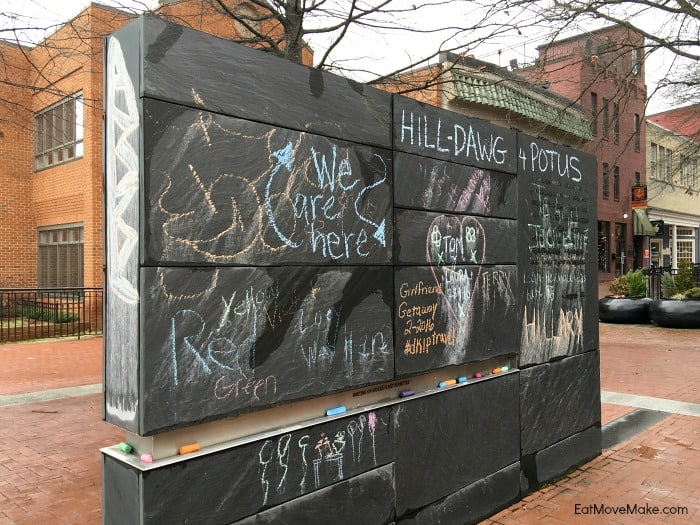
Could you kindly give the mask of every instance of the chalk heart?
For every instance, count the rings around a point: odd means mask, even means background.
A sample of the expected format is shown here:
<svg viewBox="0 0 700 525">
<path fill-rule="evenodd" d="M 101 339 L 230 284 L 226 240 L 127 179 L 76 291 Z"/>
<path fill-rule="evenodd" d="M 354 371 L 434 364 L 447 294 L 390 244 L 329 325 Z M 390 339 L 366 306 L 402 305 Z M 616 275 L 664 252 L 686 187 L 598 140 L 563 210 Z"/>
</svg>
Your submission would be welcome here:
<svg viewBox="0 0 700 525">
<path fill-rule="evenodd" d="M 485 258 L 486 240 L 483 227 L 478 218 L 440 215 L 431 222 L 426 241 L 426 259 L 430 266 L 436 284 L 442 286 L 443 303 L 459 330 L 465 333 L 469 331 L 476 288 Z M 476 265 L 469 270 L 456 268 L 457 265 Z"/>
</svg>

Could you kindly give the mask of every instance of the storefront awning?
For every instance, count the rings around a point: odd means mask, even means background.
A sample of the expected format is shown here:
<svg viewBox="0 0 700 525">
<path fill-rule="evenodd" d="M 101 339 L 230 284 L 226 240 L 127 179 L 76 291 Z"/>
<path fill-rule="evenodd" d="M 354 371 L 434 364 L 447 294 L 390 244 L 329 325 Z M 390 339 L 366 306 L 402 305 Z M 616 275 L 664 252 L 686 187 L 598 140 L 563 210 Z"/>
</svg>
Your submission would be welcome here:
<svg viewBox="0 0 700 525">
<path fill-rule="evenodd" d="M 634 209 L 633 226 L 633 235 L 651 236 L 655 236 L 657 232 L 655 227 L 651 223 L 644 209 Z"/>
</svg>

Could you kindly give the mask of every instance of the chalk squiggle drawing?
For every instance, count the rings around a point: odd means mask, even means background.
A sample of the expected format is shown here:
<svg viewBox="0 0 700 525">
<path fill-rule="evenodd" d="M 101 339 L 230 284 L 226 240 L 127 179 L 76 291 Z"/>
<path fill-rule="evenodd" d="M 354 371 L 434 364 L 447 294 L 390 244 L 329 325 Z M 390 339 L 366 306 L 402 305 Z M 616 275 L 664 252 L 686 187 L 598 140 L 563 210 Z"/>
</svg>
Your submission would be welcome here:
<svg viewBox="0 0 700 525">
<path fill-rule="evenodd" d="M 136 417 L 138 398 L 137 350 L 138 346 L 137 331 L 132 328 L 138 325 L 138 244 L 139 206 L 138 202 L 139 182 L 139 113 L 134 88 L 128 73 L 119 41 L 110 37 L 108 47 L 108 89 L 105 103 L 108 119 L 106 125 L 106 191 L 107 250 L 110 262 L 107 266 L 107 290 L 106 315 L 118 324 L 106 333 L 106 340 L 112 350 L 107 353 L 109 378 L 105 401 L 107 415 L 127 423 L 133 423 Z"/>
</svg>

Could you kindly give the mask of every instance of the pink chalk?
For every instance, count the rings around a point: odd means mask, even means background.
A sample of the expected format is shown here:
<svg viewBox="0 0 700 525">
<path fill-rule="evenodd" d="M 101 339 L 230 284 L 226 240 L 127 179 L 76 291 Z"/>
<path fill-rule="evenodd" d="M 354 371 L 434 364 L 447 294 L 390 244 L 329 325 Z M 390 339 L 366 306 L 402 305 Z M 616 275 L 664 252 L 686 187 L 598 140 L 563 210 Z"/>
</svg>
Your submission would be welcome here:
<svg viewBox="0 0 700 525">
<path fill-rule="evenodd" d="M 151 463 L 153 462 L 153 458 L 151 454 L 143 453 L 142 453 L 140 457 L 141 462 L 146 463 Z"/>
<path fill-rule="evenodd" d="M 474 375 L 475 378 L 481 378 L 482 376 L 482 374 L 478 372 L 477 371 Z"/>
</svg>

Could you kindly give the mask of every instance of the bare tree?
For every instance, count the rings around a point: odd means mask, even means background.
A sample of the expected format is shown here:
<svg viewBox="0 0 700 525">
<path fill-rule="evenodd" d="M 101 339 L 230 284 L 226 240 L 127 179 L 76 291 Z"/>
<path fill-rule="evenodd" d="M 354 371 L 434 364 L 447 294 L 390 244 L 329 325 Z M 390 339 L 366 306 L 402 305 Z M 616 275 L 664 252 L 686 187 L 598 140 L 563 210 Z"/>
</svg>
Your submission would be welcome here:
<svg viewBox="0 0 700 525">
<path fill-rule="evenodd" d="M 650 98 L 657 90 L 667 94 L 666 88 L 675 88 L 672 92 L 681 103 L 698 102 L 697 91 L 698 78 L 697 63 L 700 58 L 700 5 L 694 0 L 502 0 L 498 3 L 505 9 L 515 10 L 526 10 L 539 19 L 549 20 L 550 30 L 545 40 L 553 41 L 573 32 L 582 32 L 583 28 L 599 27 L 605 25 L 619 25 L 643 36 L 645 40 L 644 57 L 646 61 L 660 54 L 665 54 L 666 61 L 657 61 L 659 70 L 651 71 L 654 85 Z M 688 75 L 687 69 L 695 70 L 695 74 Z"/>
<path fill-rule="evenodd" d="M 689 60 L 693 65 L 700 57 L 698 35 L 698 3 L 685 0 L 497 0 L 298 0 L 188 0 L 192 5 L 192 17 L 175 17 L 177 22 L 193 26 L 197 10 L 211 9 L 234 21 L 236 31 L 230 38 L 295 61 L 308 63 L 313 52 L 313 66 L 366 82 L 383 85 L 400 75 L 435 63 L 441 53 L 474 54 L 485 58 L 484 51 L 492 53 L 497 49 L 500 62 L 501 51 L 536 41 L 541 45 L 593 24 L 619 24 L 643 35 L 646 40 L 644 55 L 648 56 L 661 49 L 677 58 L 658 80 L 660 88 L 675 87 L 686 100 L 694 83 L 693 75 L 683 74 Z M 40 6 L 37 0 L 25 1 L 0 14 L 0 38 L 14 43 L 20 51 L 36 45 L 50 47 L 55 56 L 76 51 L 75 42 L 70 39 L 43 38 L 57 31 L 64 21 L 46 23 L 33 7 Z M 176 0 L 124 0 L 111 2 L 121 13 L 136 14 L 148 11 L 167 17 L 168 8 L 181 2 Z M 420 90 L 439 84 L 444 76 L 444 70 L 421 76 L 421 81 L 403 86 L 403 90 Z M 47 82 L 43 89 L 56 89 Z M 41 77 L 43 72 L 35 69 L 36 76 Z M 95 46 L 84 46 L 87 53 Z M 6 75 L 0 82 L 9 83 Z M 35 82 L 29 88 L 39 89 Z"/>
<path fill-rule="evenodd" d="M 231 39 L 260 48 L 296 62 L 305 62 L 304 50 L 313 50 L 315 67 L 366 81 L 389 78 L 397 74 L 435 61 L 441 52 L 472 52 L 485 41 L 499 45 L 521 32 L 519 26 L 537 25 L 536 19 L 516 20 L 509 14 L 504 14 L 498 4 L 484 0 L 188 0 L 193 6 L 189 15 L 168 15 L 168 8 L 180 4 L 181 0 L 123 0 L 108 2 L 123 13 L 134 14 L 153 12 L 182 24 L 194 26 L 197 10 L 212 9 L 234 21 L 237 34 L 232 34 Z M 11 42 L 22 48 L 50 45 L 57 49 L 62 43 L 45 39 L 64 24 L 65 20 L 47 22 L 41 11 L 43 3 L 36 0 L 15 3 L 15 9 L 0 13 L 0 39 Z M 413 43 L 413 53 L 402 51 L 406 43 Z"/>
</svg>

